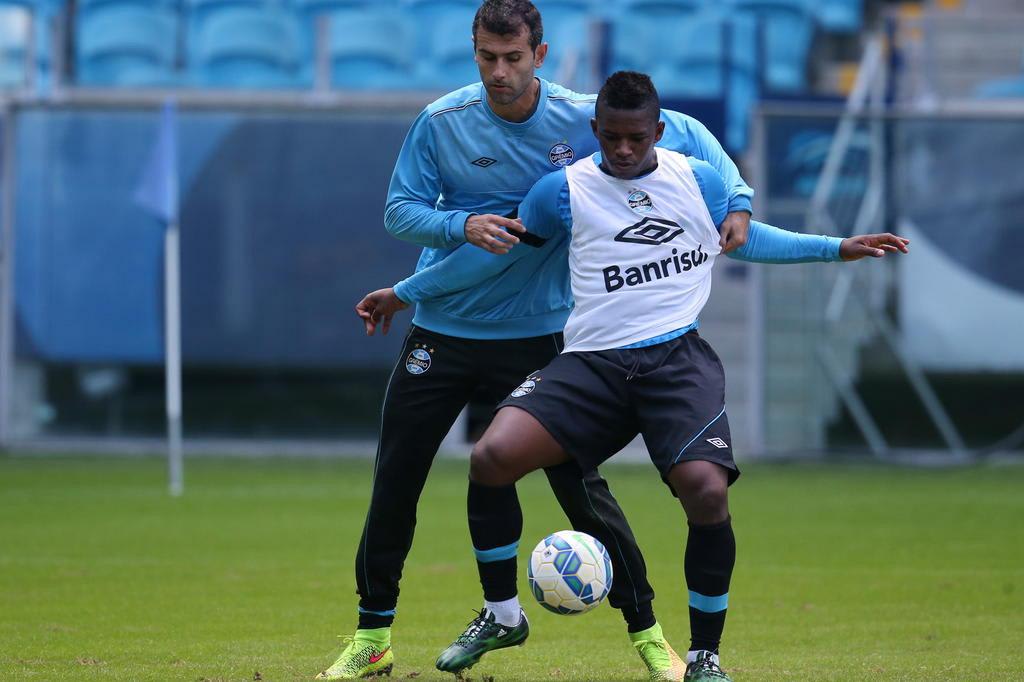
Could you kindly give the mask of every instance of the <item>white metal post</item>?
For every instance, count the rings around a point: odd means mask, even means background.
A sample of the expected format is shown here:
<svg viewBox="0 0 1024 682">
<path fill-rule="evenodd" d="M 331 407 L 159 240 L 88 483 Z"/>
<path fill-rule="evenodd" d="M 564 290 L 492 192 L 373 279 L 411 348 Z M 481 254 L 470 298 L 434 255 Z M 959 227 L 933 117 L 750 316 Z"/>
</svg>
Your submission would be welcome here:
<svg viewBox="0 0 1024 682">
<path fill-rule="evenodd" d="M 0 114 L 3 123 L 2 150 L 2 201 L 3 205 L 0 244 L 0 448 L 10 441 L 11 418 L 14 384 L 13 375 L 14 367 L 13 348 L 14 326 L 14 234 L 13 223 L 15 190 L 14 151 L 15 135 L 14 107 L 6 106 Z"/>
<path fill-rule="evenodd" d="M 169 491 L 172 496 L 180 496 L 184 490 L 182 442 L 181 340 L 180 317 L 180 261 L 179 230 L 177 222 L 170 223 L 165 232 L 165 354 L 166 407 L 168 434 L 168 457 Z"/>
<path fill-rule="evenodd" d="M 761 265 L 751 263 L 748 267 L 747 289 L 749 374 L 748 393 L 750 441 L 753 454 L 762 455 L 768 451 L 766 428 L 766 377 L 767 369 L 766 364 L 768 335 L 766 329 L 766 284 L 764 272 Z M 753 134 L 750 154 L 753 186 L 758 188 L 754 198 L 755 215 L 763 215 L 764 210 L 769 204 L 768 190 L 767 131 L 764 111 L 759 109 L 754 119 Z"/>
</svg>

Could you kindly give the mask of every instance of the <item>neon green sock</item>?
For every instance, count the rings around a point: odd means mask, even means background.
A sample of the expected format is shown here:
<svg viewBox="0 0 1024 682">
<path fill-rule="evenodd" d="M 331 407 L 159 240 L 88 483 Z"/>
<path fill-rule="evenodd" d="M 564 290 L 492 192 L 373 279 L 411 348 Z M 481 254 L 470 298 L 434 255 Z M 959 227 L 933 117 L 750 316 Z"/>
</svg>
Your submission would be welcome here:
<svg viewBox="0 0 1024 682">
<path fill-rule="evenodd" d="M 390 644 L 391 626 L 369 629 L 357 629 L 355 633 L 355 638 L 370 641 L 377 644 Z"/>
<path fill-rule="evenodd" d="M 656 622 L 652 627 L 635 633 L 628 633 L 631 642 L 636 642 L 646 640 L 664 640 L 662 629 L 659 623 Z"/>
</svg>

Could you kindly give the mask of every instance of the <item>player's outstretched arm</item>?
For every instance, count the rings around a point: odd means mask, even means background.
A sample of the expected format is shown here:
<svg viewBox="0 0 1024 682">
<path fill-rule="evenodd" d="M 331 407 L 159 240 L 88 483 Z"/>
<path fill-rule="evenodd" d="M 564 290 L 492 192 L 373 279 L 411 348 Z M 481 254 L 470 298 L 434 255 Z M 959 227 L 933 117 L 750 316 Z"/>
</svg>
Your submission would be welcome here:
<svg viewBox="0 0 1024 682">
<path fill-rule="evenodd" d="M 520 246 L 503 255 L 465 245 L 456 249 L 444 259 L 420 271 L 396 284 L 394 289 L 397 296 L 408 303 L 413 303 L 442 297 L 474 287 L 498 275 L 508 268 L 530 247 Z"/>
<path fill-rule="evenodd" d="M 506 253 L 484 250 L 462 246 L 437 263 L 427 267 L 395 285 L 395 291 L 398 297 L 407 302 L 417 302 L 441 297 L 473 287 L 494 277 L 510 267 L 533 248 L 555 248 L 552 237 L 565 227 L 559 213 L 559 197 L 565 182 L 565 171 L 557 171 L 539 180 L 526 196 L 519 208 L 520 220 L 514 221 L 525 231 L 528 227 L 530 235 L 539 238 L 539 242 L 531 240 L 534 245 L 510 245 Z M 508 240 L 511 236 L 503 231 L 499 239 Z M 556 242 L 564 246 L 565 241 Z"/>
<path fill-rule="evenodd" d="M 909 240 L 890 234 L 865 235 L 844 240 L 827 236 L 795 233 L 757 221 L 751 221 L 746 243 L 727 255 L 737 260 L 776 264 L 854 260 L 869 256 L 876 257 L 897 252 L 907 253 Z M 729 209 L 728 189 L 721 172 L 705 161 L 690 157 L 689 163 L 711 217 L 719 229 L 723 228 Z"/>
<path fill-rule="evenodd" d="M 845 239 L 841 243 L 839 253 L 842 261 L 853 261 L 868 257 L 880 258 L 891 253 L 909 253 L 909 240 L 890 233 L 862 235 Z"/>
<path fill-rule="evenodd" d="M 381 324 L 381 332 L 386 335 L 389 331 L 394 314 L 410 306 L 397 297 L 392 288 L 387 288 L 368 293 L 355 307 L 356 314 L 363 320 L 367 336 L 373 336 L 378 324 Z"/>
<path fill-rule="evenodd" d="M 908 253 L 909 240 L 888 233 L 882 234 L 865 235 L 844 239 L 820 235 L 796 233 L 752 220 L 750 236 L 746 245 L 729 255 L 733 259 L 751 262 L 782 264 L 857 260 L 866 257 L 880 257 L 890 253 Z"/>
</svg>

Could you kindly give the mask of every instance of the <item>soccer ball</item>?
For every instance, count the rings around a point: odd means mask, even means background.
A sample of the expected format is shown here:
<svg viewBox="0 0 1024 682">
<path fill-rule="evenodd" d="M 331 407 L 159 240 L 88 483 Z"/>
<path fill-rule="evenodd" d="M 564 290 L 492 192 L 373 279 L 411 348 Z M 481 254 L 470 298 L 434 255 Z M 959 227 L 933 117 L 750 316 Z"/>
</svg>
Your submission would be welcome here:
<svg viewBox="0 0 1024 682">
<path fill-rule="evenodd" d="M 605 548 L 598 540 L 584 533 L 568 530 L 553 533 L 540 542 L 532 552 L 528 568 L 528 577 L 531 591 L 541 606 L 553 612 L 565 615 L 572 615 L 586 612 L 600 604 L 610 590 L 613 574 L 609 556 Z"/>
</svg>

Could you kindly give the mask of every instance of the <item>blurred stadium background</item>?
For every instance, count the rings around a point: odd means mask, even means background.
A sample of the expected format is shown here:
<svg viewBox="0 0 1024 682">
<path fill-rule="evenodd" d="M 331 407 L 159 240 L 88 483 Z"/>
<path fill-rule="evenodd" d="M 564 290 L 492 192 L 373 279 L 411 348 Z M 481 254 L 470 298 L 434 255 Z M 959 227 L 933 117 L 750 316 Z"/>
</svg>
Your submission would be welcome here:
<svg viewBox="0 0 1024 682">
<path fill-rule="evenodd" d="M 468 36 L 476 0 L 1 0 L 0 53 L 3 233 L 0 242 L 0 444 L 8 448 L 137 452 L 159 449 L 164 430 L 162 225 L 134 200 L 156 137 L 162 102 L 178 102 L 185 434 L 189 451 L 372 453 L 379 402 L 401 335 L 366 340 L 350 309 L 364 291 L 391 284 L 412 270 L 417 250 L 388 237 L 382 228 L 383 199 L 397 150 L 415 113 L 437 95 L 477 79 Z M 849 268 L 769 268 L 724 261 L 701 325 L 729 369 L 729 411 L 741 457 L 851 453 L 954 460 L 1021 449 L 1024 414 L 1024 268 L 1019 267 L 1024 203 L 1024 2 L 1017 0 L 882 2 L 867 0 L 541 0 L 551 54 L 541 74 L 582 91 L 593 91 L 611 69 L 630 68 L 651 72 L 668 106 L 695 115 L 721 139 L 757 191 L 756 211 L 769 222 L 816 232 L 899 231 L 914 239 L 914 257 Z M 470 410 L 449 439 L 448 450 L 459 451 L 487 410 Z"/>
<path fill-rule="evenodd" d="M 382 394 L 409 316 L 388 337 L 367 339 L 351 308 L 366 291 L 393 284 L 412 270 L 418 251 L 383 231 L 384 197 L 396 155 L 411 121 L 427 101 L 477 79 L 469 40 L 474 0 L 0 0 L 0 677 L 7 679 L 307 679 L 329 661 L 333 634 L 352 625 L 351 561 L 367 502 Z M 732 497 L 741 546 L 725 658 L 737 680 L 1021 680 L 1023 481 L 1024 437 L 1024 0 L 539 0 L 552 50 L 541 75 L 587 92 L 617 67 L 651 72 L 667 106 L 698 117 L 720 138 L 756 191 L 755 214 L 774 225 L 837 235 L 886 230 L 912 237 L 912 255 L 852 266 L 756 266 L 722 259 L 701 327 L 726 364 L 730 421 L 745 480 Z M 400 674 L 431 679 L 433 658 L 478 600 L 464 517 L 465 464 L 455 461 L 439 464 L 425 492 L 396 635 Z M 187 495 L 163 496 L 164 464 L 155 458 L 108 457 L 165 452 L 163 223 L 138 202 L 169 100 L 176 103 Z M 639 673 L 611 608 L 572 626 L 538 615 L 531 646 L 480 666 L 505 678 L 636 679 Z M 673 642 L 684 640 L 686 608 L 677 598 L 681 517 L 648 466 L 608 466 L 606 471 L 647 552 L 661 615 Z M 539 478 L 521 485 L 530 539 L 565 523 Z M 490 410 L 478 405 L 467 410 L 445 442 L 445 453 L 462 457 Z M 925 471 L 865 463 L 958 464 L 997 461 L 1012 465 Z M 643 447 L 632 445 L 621 459 L 644 461 Z"/>
</svg>

